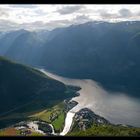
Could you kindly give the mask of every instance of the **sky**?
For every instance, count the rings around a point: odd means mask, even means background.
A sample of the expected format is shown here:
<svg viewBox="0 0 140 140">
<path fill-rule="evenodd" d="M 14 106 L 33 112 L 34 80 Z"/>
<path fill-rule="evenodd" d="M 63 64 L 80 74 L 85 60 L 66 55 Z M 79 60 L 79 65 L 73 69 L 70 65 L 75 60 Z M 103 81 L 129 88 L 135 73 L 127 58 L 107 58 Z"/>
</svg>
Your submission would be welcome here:
<svg viewBox="0 0 140 140">
<path fill-rule="evenodd" d="M 42 29 L 51 30 L 55 28 L 61 27 L 65 27 L 69 26 L 73 24 L 79 24 L 84 23 L 90 21 L 106 21 L 110 22 L 127 21 L 132 21 L 136 20 L 139 21 L 140 19 L 140 4 L 130 5 L 123 5 L 125 4 L 120 5 L 116 5 L 116 4 L 112 5 L 90 4 L 86 5 L 82 4 L 71 5 L 61 4 L 34 4 L 36 5 L 30 4 L 14 4 L 16 5 L 10 4 L 11 5 L 6 4 L 8 5 L 0 5 L 0 31 L 5 31 L 21 29 L 32 30 L 38 30 Z"/>
</svg>

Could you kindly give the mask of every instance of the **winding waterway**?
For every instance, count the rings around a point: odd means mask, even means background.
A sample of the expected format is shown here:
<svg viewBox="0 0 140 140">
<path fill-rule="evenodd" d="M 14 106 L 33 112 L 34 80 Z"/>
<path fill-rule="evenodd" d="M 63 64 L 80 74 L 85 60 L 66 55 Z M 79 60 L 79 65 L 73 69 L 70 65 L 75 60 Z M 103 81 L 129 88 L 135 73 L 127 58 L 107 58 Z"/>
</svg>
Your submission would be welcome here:
<svg viewBox="0 0 140 140">
<path fill-rule="evenodd" d="M 88 108 L 95 112 L 97 114 L 105 118 L 111 122 L 111 123 L 118 124 L 124 124 L 140 127 L 140 100 L 127 96 L 127 94 L 121 93 L 114 93 L 112 94 L 105 90 L 96 82 L 92 80 L 86 79 L 72 79 L 59 76 L 55 74 L 53 74 L 45 70 L 42 69 L 40 70 L 48 76 L 65 84 L 68 85 L 78 86 L 81 87 L 81 90 L 77 92 L 81 93 L 80 94 L 80 96 L 72 98 L 74 101 L 78 102 L 78 104 L 68 112 L 65 121 L 65 125 L 63 130 L 60 134 L 60 135 L 64 135 L 67 134 L 71 127 L 73 117 L 75 113 L 76 112 L 83 108 L 87 107 Z"/>
</svg>

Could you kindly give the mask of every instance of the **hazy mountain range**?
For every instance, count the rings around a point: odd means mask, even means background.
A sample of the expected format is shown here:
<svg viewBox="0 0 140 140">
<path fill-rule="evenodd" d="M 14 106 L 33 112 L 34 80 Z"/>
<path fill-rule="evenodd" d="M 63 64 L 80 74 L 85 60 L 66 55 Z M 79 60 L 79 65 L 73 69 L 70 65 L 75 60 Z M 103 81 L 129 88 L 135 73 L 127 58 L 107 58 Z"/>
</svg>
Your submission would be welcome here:
<svg viewBox="0 0 140 140">
<path fill-rule="evenodd" d="M 0 33 L 0 55 L 4 56 L 18 62 L 32 66 L 43 67 L 51 71 L 63 76 L 74 78 L 82 78 L 93 79 L 98 82 L 104 87 L 109 90 L 124 92 L 128 93 L 130 95 L 140 97 L 140 83 L 139 85 L 140 77 L 139 73 L 140 69 L 140 21 L 131 21 L 114 23 L 102 22 L 94 22 L 88 22 L 83 24 L 77 25 L 72 25 L 68 27 L 62 28 L 58 28 L 51 31 L 46 30 L 33 32 L 22 30 L 12 31 L 4 34 Z"/>
</svg>

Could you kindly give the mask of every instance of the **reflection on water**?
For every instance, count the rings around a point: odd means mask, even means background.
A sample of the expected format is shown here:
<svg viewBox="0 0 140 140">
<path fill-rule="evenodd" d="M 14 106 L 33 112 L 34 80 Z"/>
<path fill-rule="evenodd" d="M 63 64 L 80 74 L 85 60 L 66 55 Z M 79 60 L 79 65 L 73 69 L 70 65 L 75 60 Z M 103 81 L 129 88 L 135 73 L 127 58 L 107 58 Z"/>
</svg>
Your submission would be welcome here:
<svg viewBox="0 0 140 140">
<path fill-rule="evenodd" d="M 135 126 L 140 127 L 140 101 L 139 99 L 135 99 L 126 95 L 127 94 L 119 93 L 115 93 L 111 94 L 106 91 L 94 81 L 92 80 L 85 80 L 75 79 L 65 78 L 42 70 L 40 71 L 46 72 L 47 75 L 55 79 L 64 83 L 64 84 L 71 85 L 80 86 L 82 90 L 78 91 L 80 94 L 81 95 L 72 99 L 78 102 L 78 106 L 77 104 L 71 111 L 73 111 L 75 112 L 83 108 L 87 107 L 89 108 L 97 114 L 102 116 L 107 119 L 111 122 L 117 124 L 119 123 L 124 124 L 131 125 Z"/>
</svg>

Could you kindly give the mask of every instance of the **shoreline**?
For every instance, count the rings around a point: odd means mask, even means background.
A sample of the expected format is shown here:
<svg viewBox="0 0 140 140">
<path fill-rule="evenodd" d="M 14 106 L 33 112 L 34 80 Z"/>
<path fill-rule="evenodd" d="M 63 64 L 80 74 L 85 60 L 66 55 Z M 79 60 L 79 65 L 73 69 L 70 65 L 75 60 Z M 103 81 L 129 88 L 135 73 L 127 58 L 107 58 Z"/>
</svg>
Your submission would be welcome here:
<svg viewBox="0 0 140 140">
<path fill-rule="evenodd" d="M 52 78 L 65 84 L 65 85 L 69 85 L 81 87 L 82 88 L 78 91 L 80 94 L 80 96 L 74 97 L 71 99 L 78 102 L 78 105 L 74 107 L 71 111 L 76 112 L 85 107 L 90 109 L 97 114 L 104 117 L 112 123 L 115 124 L 125 124 L 136 127 L 140 127 L 140 122 L 139 118 L 140 114 L 140 107 L 139 109 L 140 102 L 134 98 L 130 97 L 126 94 L 124 93 L 120 93 L 116 92 L 111 93 L 102 88 L 97 82 L 89 79 L 82 79 L 84 80 L 76 79 L 71 79 L 64 77 L 51 73 L 46 70 L 42 69 L 38 69 L 46 75 Z"/>
<path fill-rule="evenodd" d="M 123 122 L 119 123 L 119 122 L 114 123 L 109 120 L 106 116 L 102 115 L 102 111 L 100 115 L 100 111 L 99 113 L 97 109 L 99 109 L 101 108 L 98 108 L 98 105 L 101 105 L 99 104 L 98 103 L 96 107 L 96 103 L 96 102 L 100 101 L 98 99 L 100 98 L 94 98 L 96 99 L 92 101 L 91 99 L 95 99 L 92 97 L 96 97 L 96 95 L 101 96 L 99 93 L 103 90 L 98 88 L 99 88 L 98 84 L 92 80 L 87 79 L 83 80 L 75 79 L 71 79 L 59 76 L 52 73 L 45 71 L 47 70 L 37 69 L 40 71 L 51 78 L 59 81 L 65 84 L 65 85 L 70 86 L 79 87 L 80 89 L 76 91 L 76 92 L 78 96 L 70 98 L 69 101 L 74 101 L 78 103 L 74 106 L 67 112 L 66 113 L 64 126 L 62 131 L 58 133 L 55 133 L 55 130 L 52 124 L 49 124 L 52 130 L 52 133 L 49 134 L 54 135 L 63 136 L 65 135 L 70 131 L 73 123 L 73 119 L 76 113 L 80 110 L 84 108 L 88 108 L 90 109 L 97 114 L 98 114 L 103 117 L 110 121 L 111 123 L 115 125 L 118 124 L 131 125 L 129 126 L 137 127 L 137 126 Z M 105 91 L 103 97 L 107 94 Z M 96 89 L 99 89 L 96 91 L 98 92 L 94 91 L 95 88 Z M 96 108 L 94 109 L 94 104 Z M 93 90 L 94 92 L 94 94 L 93 95 Z M 88 89 L 89 87 L 89 91 Z M 91 106 L 90 104 L 91 102 Z M 107 112 L 106 113 L 107 115 Z"/>
<path fill-rule="evenodd" d="M 55 133 L 55 129 L 54 129 L 53 125 L 48 123 L 49 127 L 50 126 L 52 130 L 52 132 L 48 134 L 58 136 L 64 136 L 71 130 L 73 123 L 73 119 L 76 113 L 82 109 L 85 108 L 91 109 L 92 111 L 108 120 L 111 124 L 118 125 L 130 126 L 139 128 L 139 124 L 135 125 L 133 124 L 138 121 L 137 120 L 138 115 L 140 112 L 138 108 L 133 108 L 131 107 L 136 107 L 138 106 L 137 101 L 135 104 L 134 100 L 123 94 L 117 95 L 111 95 L 101 88 L 97 83 L 92 80 L 87 79 L 83 80 L 75 79 L 71 79 L 59 76 L 42 69 L 37 69 L 41 72 L 47 76 L 51 78 L 61 82 L 67 86 L 72 86 L 80 88 L 80 89 L 75 92 L 78 96 L 77 96 L 70 98 L 66 104 L 69 102 L 74 101 L 78 103 L 69 109 L 71 110 L 66 111 L 65 120 L 64 126 L 62 131 L 58 133 Z M 131 112 L 128 114 L 132 115 L 130 114 L 132 113 L 133 116 L 137 118 L 136 119 L 134 122 L 134 118 L 129 118 L 126 113 L 129 112 L 129 106 Z M 114 117 L 113 115 L 116 115 L 115 118 L 114 119 L 115 123 L 110 120 Z M 122 105 L 124 104 L 129 105 L 127 109 L 123 106 Z M 127 117 L 125 121 L 123 121 L 123 120 L 125 116 Z M 104 101 L 109 101 L 109 103 L 105 104 L 103 103 L 107 103 Z M 118 114 L 120 111 L 120 115 L 118 117 L 116 114 Z M 118 111 L 114 113 L 112 110 L 113 109 L 116 111 Z M 107 113 L 111 113 L 113 114 L 112 116 L 108 116 L 111 115 Z M 110 103 L 114 103 L 112 104 L 110 106 Z M 107 107 L 111 107 L 111 111 L 110 108 Z M 137 111 L 137 115 L 136 113 L 135 111 Z M 129 123 L 126 122 L 130 121 Z M 105 99 L 108 98 L 108 100 Z M 134 111 L 135 114 L 133 114 Z M 32 123 L 34 123 L 33 120 Z M 118 102 L 119 99 L 119 104 Z M 119 121 L 120 118 L 120 123 Z M 48 133 L 43 133 L 46 134 Z M 121 98 L 121 102 L 120 100 Z"/>
</svg>

